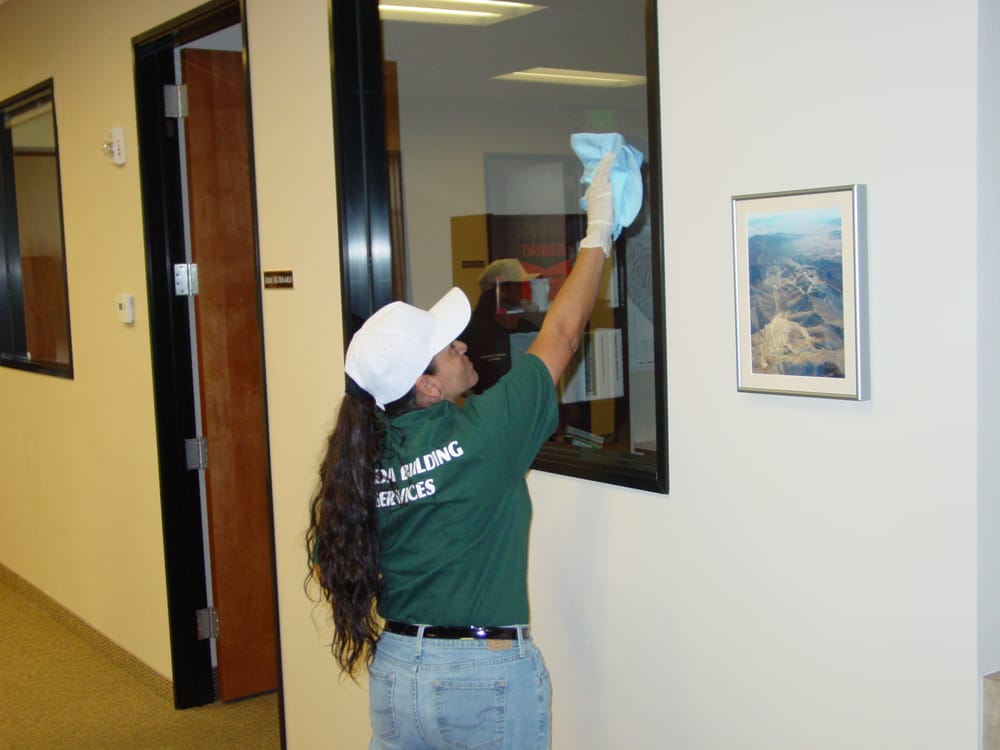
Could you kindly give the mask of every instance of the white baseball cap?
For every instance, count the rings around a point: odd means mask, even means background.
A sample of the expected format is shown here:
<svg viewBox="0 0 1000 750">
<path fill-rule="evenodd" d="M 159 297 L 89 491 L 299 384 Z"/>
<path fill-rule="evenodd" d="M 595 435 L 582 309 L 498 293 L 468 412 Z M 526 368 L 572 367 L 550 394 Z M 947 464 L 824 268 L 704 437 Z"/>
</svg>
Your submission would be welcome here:
<svg viewBox="0 0 1000 750">
<path fill-rule="evenodd" d="M 380 409 L 402 397 L 413 388 L 419 376 L 424 373 L 434 356 L 455 340 L 468 324 L 471 316 L 470 304 L 462 289 L 455 286 L 427 311 L 401 301 L 392 302 L 379 309 L 365 322 L 353 337 L 348 347 L 345 360 L 345 373 L 358 385 L 372 396 Z"/>
</svg>

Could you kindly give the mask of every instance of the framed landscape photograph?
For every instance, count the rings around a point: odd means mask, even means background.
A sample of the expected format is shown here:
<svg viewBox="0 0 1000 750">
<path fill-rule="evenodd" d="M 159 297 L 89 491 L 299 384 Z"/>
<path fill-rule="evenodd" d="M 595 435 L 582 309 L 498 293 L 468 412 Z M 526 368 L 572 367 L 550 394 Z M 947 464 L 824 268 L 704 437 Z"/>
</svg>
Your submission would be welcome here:
<svg viewBox="0 0 1000 750">
<path fill-rule="evenodd" d="M 737 196 L 732 198 L 736 313 L 738 390 L 742 391 L 861 400 L 868 399 L 867 355 L 864 278 L 864 185 L 844 186 Z"/>
</svg>

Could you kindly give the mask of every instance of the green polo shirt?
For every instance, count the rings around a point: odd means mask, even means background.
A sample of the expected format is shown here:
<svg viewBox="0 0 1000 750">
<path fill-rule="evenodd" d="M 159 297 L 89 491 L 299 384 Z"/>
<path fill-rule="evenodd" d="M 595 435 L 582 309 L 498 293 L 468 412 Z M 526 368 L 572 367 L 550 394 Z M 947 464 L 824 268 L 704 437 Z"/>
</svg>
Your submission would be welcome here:
<svg viewBox="0 0 1000 750">
<path fill-rule="evenodd" d="M 542 360 L 526 354 L 497 384 L 480 395 L 470 397 L 460 406 L 445 401 L 391 420 L 384 466 L 376 478 L 383 590 L 377 609 L 384 618 L 412 624 L 494 626 L 530 623 L 527 590 L 528 535 L 532 509 L 525 476 L 540 447 L 557 427 L 557 402 L 550 374 Z"/>
</svg>

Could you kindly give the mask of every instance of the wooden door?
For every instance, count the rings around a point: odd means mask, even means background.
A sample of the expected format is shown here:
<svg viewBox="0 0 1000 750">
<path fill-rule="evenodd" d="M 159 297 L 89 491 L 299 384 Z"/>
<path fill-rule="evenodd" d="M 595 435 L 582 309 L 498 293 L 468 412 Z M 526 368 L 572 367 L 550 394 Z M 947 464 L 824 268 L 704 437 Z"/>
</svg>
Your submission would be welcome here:
<svg viewBox="0 0 1000 750">
<path fill-rule="evenodd" d="M 259 305 L 249 159 L 245 79 L 240 52 L 188 49 L 181 52 L 183 81 L 187 84 L 189 112 L 185 122 L 192 256 L 198 270 L 199 291 L 194 300 L 203 433 L 208 445 L 208 467 L 205 471 L 213 597 L 219 623 L 217 646 L 219 699 L 228 701 L 277 688 L 277 674 L 272 540 Z"/>
</svg>

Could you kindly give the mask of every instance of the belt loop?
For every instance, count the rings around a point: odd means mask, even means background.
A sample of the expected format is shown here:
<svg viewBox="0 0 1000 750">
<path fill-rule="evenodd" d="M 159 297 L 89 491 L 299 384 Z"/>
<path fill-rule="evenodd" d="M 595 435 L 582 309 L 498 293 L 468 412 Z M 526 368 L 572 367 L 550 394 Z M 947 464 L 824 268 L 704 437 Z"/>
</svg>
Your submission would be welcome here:
<svg viewBox="0 0 1000 750">
<path fill-rule="evenodd" d="M 424 631 L 427 626 L 422 624 L 418 626 L 418 630 L 416 638 L 417 642 L 416 658 L 419 659 L 422 654 L 422 646 L 424 638 Z"/>
<path fill-rule="evenodd" d="M 516 628 L 517 634 L 518 645 L 519 651 L 519 657 L 523 659 L 525 655 L 524 636 L 524 628 L 519 626 Z"/>
</svg>

